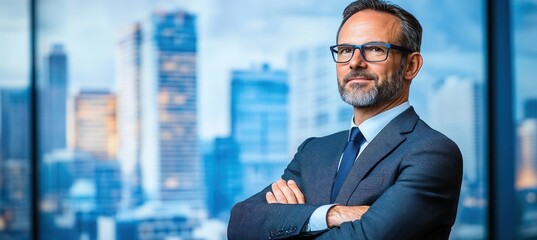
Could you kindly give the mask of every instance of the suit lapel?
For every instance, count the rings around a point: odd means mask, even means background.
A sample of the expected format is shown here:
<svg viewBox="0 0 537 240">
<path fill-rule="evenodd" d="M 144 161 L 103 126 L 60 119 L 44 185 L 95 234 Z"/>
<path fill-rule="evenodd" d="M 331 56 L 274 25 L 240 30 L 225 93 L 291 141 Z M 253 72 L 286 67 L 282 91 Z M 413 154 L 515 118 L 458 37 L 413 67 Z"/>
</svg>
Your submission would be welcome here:
<svg viewBox="0 0 537 240">
<path fill-rule="evenodd" d="M 315 168 L 317 172 L 314 176 L 316 176 L 316 179 L 326 179 L 329 181 L 316 181 L 316 188 L 315 195 L 311 197 L 315 198 L 313 202 L 320 203 L 326 203 L 330 202 L 331 189 L 333 184 L 341 156 L 344 149 L 348 140 L 349 131 L 343 131 L 337 135 L 335 139 L 330 141 L 329 144 L 324 145 L 323 151 L 317 154 L 317 159 L 321 160 Z"/>
<path fill-rule="evenodd" d="M 368 145 L 359 156 L 344 183 L 336 199 L 336 203 L 347 203 L 353 193 L 360 182 L 370 170 L 374 168 L 377 164 L 380 161 L 406 139 L 403 133 L 411 132 L 419 118 L 412 107 L 411 107 L 392 120 Z"/>
</svg>

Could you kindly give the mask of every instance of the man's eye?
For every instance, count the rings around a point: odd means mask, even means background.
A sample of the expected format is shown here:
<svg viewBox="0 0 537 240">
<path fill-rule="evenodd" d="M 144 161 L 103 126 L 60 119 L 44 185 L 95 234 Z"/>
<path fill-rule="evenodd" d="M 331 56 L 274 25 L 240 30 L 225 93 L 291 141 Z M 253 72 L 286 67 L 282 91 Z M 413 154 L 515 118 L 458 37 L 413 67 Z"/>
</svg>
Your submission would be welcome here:
<svg viewBox="0 0 537 240">
<path fill-rule="evenodd" d="M 378 46 L 367 46 L 369 47 L 364 47 L 366 51 L 374 53 L 384 53 L 386 52 L 385 48 Z"/>
<path fill-rule="evenodd" d="M 352 48 L 340 48 L 339 50 L 339 54 L 348 54 L 352 52 Z"/>
</svg>

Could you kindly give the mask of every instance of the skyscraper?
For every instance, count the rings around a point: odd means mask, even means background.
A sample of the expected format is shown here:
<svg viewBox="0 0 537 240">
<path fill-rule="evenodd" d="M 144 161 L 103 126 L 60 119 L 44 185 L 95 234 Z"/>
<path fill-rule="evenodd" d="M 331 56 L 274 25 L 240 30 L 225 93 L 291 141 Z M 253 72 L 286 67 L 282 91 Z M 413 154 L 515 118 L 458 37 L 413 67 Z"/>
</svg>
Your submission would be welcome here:
<svg viewBox="0 0 537 240">
<path fill-rule="evenodd" d="M 108 91 L 104 90 L 83 90 L 75 96 L 74 103 L 75 116 L 74 117 L 74 140 L 75 150 L 89 154 L 93 162 L 93 172 L 88 178 L 95 188 L 95 195 L 94 195 L 96 207 L 95 211 L 99 215 L 111 216 L 117 212 L 121 198 L 121 177 L 120 170 L 117 160 L 117 141 L 116 96 Z"/>
<path fill-rule="evenodd" d="M 64 51 L 63 45 L 57 44 L 52 47 L 51 53 L 46 57 L 46 64 L 47 78 L 41 89 L 40 104 L 40 137 L 42 135 L 40 149 L 42 154 L 46 154 L 56 149 L 62 149 L 66 147 L 66 117 L 68 81 L 68 74 L 67 70 L 68 64 L 68 59 Z"/>
<path fill-rule="evenodd" d="M 144 147 L 141 143 L 142 136 L 141 131 L 142 97 L 141 92 L 142 68 L 142 26 L 138 23 L 128 25 L 121 34 L 118 44 L 117 58 L 118 98 L 117 118 L 118 122 L 118 159 L 123 173 L 124 191 L 124 196 L 126 207 L 135 207 L 141 205 L 145 199 L 142 184 L 142 176 L 140 166 L 142 148 Z"/>
<path fill-rule="evenodd" d="M 523 120 L 520 124 L 517 129 L 518 147 L 517 156 L 518 154 L 518 159 L 516 179 L 516 186 L 517 190 L 532 189 L 537 189 L 537 118 L 529 118 Z"/>
<path fill-rule="evenodd" d="M 154 187 L 159 198 L 164 201 L 177 201 L 194 206 L 203 207 L 204 198 L 202 162 L 198 150 L 197 115 L 197 95 L 196 70 L 197 36 L 195 24 L 195 16 L 183 11 L 174 12 L 155 12 L 150 22 L 142 26 L 142 98 L 142 151 L 142 168 L 144 172 L 144 186 Z"/>
<path fill-rule="evenodd" d="M 431 119 L 428 121 L 432 127 L 445 134 L 458 144 L 464 159 L 464 179 L 467 184 L 473 184 L 484 181 L 483 168 L 485 167 L 483 154 L 484 150 L 484 140 L 483 130 L 485 123 L 482 117 L 484 108 L 483 103 L 483 96 L 480 90 L 482 87 L 477 83 L 470 79 L 465 79 L 453 76 L 440 81 L 431 95 L 429 99 L 429 111 Z"/>
<path fill-rule="evenodd" d="M 239 202 L 242 193 L 243 185 L 243 172 L 242 165 L 239 158 L 239 147 L 235 140 L 229 137 L 223 138 L 218 137 L 214 141 L 213 149 L 205 158 L 205 175 L 207 190 L 207 204 L 212 217 L 221 217 L 224 219 L 229 219 L 229 212 L 234 203 Z"/>
<path fill-rule="evenodd" d="M 116 96 L 107 91 L 91 90 L 84 90 L 75 96 L 74 103 L 75 112 L 74 121 L 74 144 L 77 151 L 88 153 L 94 158 L 100 160 L 107 160 L 116 159 L 117 145 L 116 114 Z"/>
<path fill-rule="evenodd" d="M 290 102 L 290 113 L 289 111 L 290 123 L 289 133 L 290 141 L 290 156 L 295 153 L 297 148 L 306 138 L 314 136 L 322 136 L 326 135 L 349 128 L 353 114 L 353 108 L 342 100 L 338 92 L 335 66 L 327 46 L 320 46 L 318 47 L 302 49 L 290 53 L 288 58 L 289 62 Z"/>
<path fill-rule="evenodd" d="M 287 73 L 281 70 L 270 69 L 269 65 L 265 64 L 261 68 L 248 70 L 236 70 L 232 72 L 231 89 L 231 126 L 232 136 L 238 144 L 240 153 L 240 159 L 245 171 L 244 195 L 250 195 L 261 189 L 271 182 L 277 180 L 281 175 L 285 166 L 290 162 L 288 155 L 288 96 Z"/>
<path fill-rule="evenodd" d="M 29 124 L 29 95 L 27 89 L 4 88 L 6 89 L 0 89 L 0 159 L 20 159 L 25 161 L 29 161 L 30 137 L 30 133 L 28 128 Z"/>
<path fill-rule="evenodd" d="M 8 238 L 29 239 L 30 237 L 28 233 L 31 228 L 30 213 L 30 193 L 31 187 L 29 177 L 30 177 L 29 166 L 30 133 L 28 128 L 29 124 L 29 97 L 28 90 L 23 88 L 5 88 L 0 90 L 0 239 Z"/>
<path fill-rule="evenodd" d="M 537 231 L 535 227 L 537 223 L 537 103 L 536 99 L 527 99 L 524 104 L 524 117 L 518 125 L 517 130 L 517 157 L 516 180 L 515 184 L 518 198 L 518 204 L 520 211 L 520 234 L 523 239 L 529 239 L 537 235 Z"/>
<path fill-rule="evenodd" d="M 517 156 L 518 159 L 516 179 L 516 186 L 518 190 L 529 189 L 537 189 L 537 113 L 537 99 L 527 99 L 524 103 L 524 118 L 519 124 L 517 130 L 518 147 Z"/>
</svg>

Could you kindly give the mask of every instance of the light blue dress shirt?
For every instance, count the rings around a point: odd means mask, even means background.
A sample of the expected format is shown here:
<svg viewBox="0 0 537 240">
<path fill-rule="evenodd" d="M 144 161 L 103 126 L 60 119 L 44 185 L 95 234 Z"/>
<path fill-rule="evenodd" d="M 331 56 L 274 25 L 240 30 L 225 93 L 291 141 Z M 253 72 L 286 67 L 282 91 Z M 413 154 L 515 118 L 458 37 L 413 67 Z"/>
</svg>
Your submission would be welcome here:
<svg viewBox="0 0 537 240">
<path fill-rule="evenodd" d="M 361 144 L 357 157 L 360 155 L 367 146 L 378 134 L 386 125 L 395 118 L 410 107 L 409 101 L 403 103 L 398 106 L 388 110 L 380 113 L 368 119 L 358 126 L 355 125 L 353 116 L 351 123 L 351 129 L 354 127 L 358 127 L 365 138 L 365 142 Z M 326 221 L 327 212 L 330 208 L 337 204 L 327 204 L 329 205 L 324 205 L 316 209 L 310 217 L 309 222 L 309 226 L 308 231 L 316 231 L 323 230 L 328 228 Z M 341 157 L 340 162 L 341 164 Z"/>
</svg>

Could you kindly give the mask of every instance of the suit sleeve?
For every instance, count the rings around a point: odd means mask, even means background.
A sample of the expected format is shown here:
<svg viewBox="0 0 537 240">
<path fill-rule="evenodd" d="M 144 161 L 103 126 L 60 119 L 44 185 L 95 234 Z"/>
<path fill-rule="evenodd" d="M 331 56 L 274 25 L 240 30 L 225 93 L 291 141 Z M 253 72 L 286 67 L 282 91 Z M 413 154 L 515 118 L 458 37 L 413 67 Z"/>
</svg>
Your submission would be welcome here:
<svg viewBox="0 0 537 240">
<path fill-rule="evenodd" d="M 422 144 L 418 149 L 415 145 L 403 159 L 399 168 L 400 174 L 395 183 L 382 194 L 362 217 L 361 220 L 346 223 L 323 234 L 317 239 L 429 239 L 433 235 L 438 235 L 438 231 L 447 231 L 446 237 L 455 219 L 462 178 L 462 157 L 458 148 L 452 141 L 446 138 L 442 138 Z"/>
<path fill-rule="evenodd" d="M 237 239 L 283 239 L 298 236 L 301 232 L 311 215 L 319 205 L 301 204 L 269 204 L 266 202 L 265 195 L 271 189 L 269 184 L 265 189 L 244 201 L 237 203 L 232 209 L 228 229 L 228 239 L 232 240 Z M 282 179 L 287 180 L 293 179 L 299 186 L 302 190 L 301 167 L 300 168 L 301 161 L 300 156 L 305 146 L 312 138 L 310 138 L 300 145 L 295 156 L 284 172 Z"/>
</svg>

